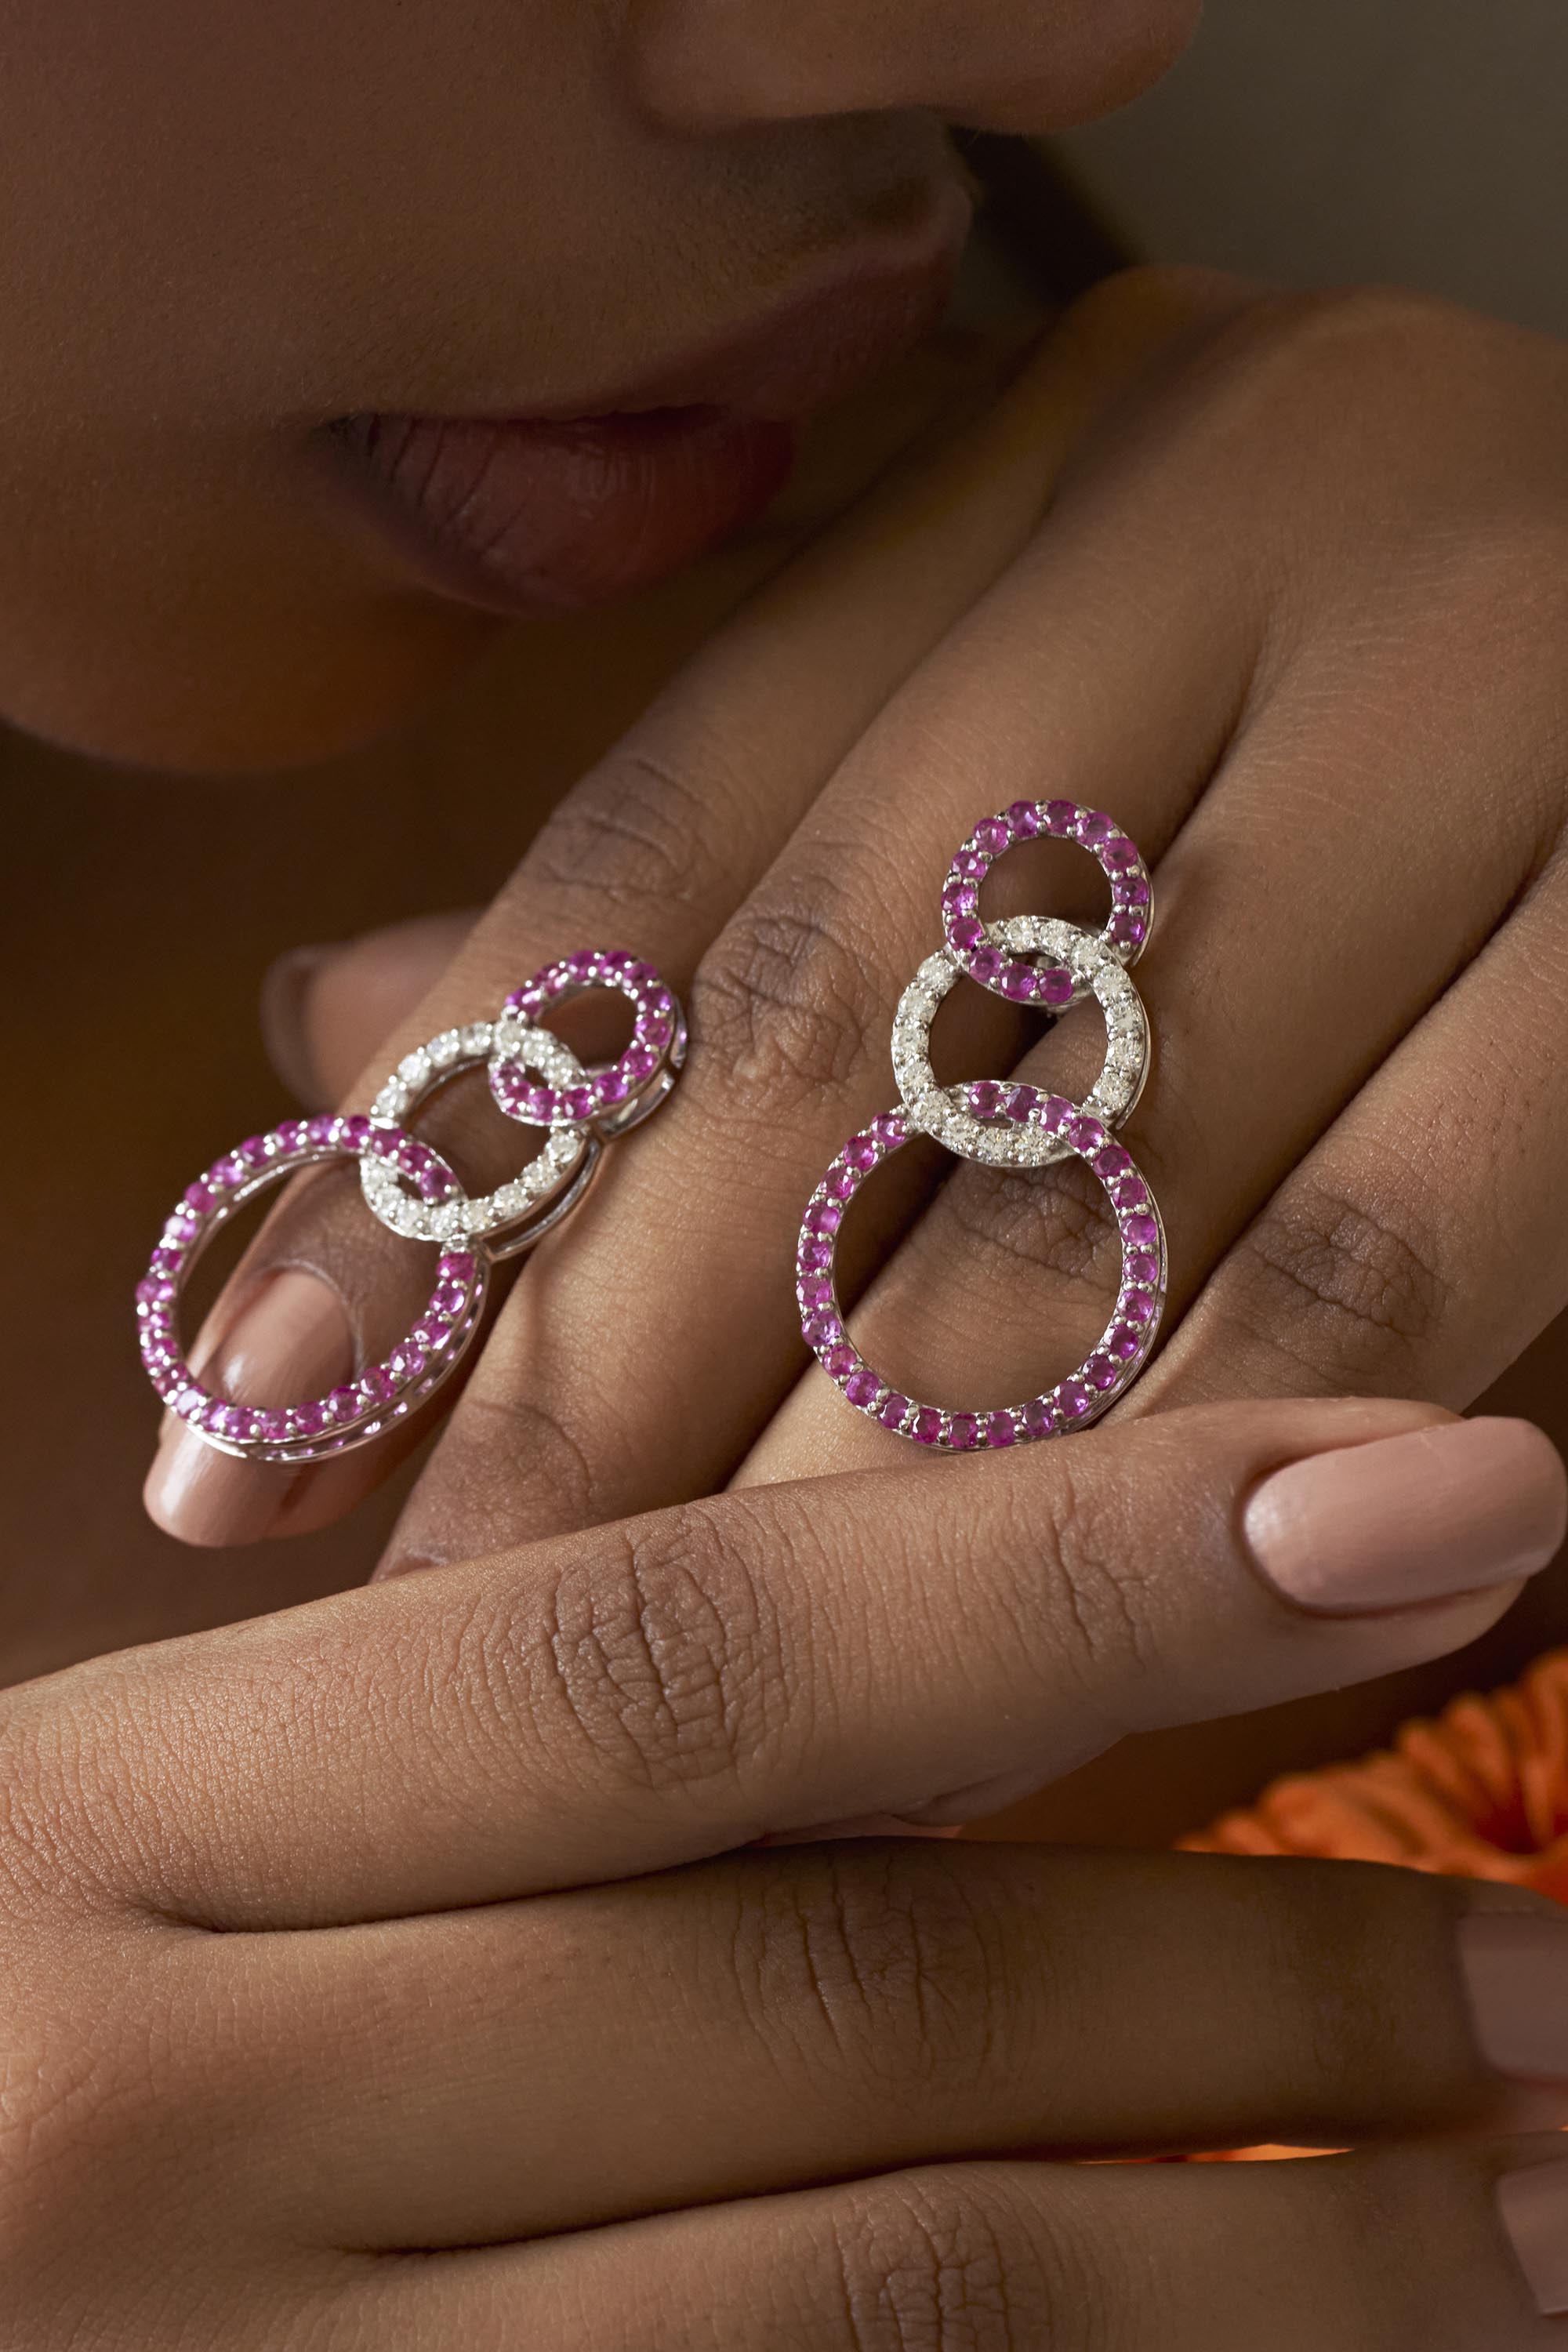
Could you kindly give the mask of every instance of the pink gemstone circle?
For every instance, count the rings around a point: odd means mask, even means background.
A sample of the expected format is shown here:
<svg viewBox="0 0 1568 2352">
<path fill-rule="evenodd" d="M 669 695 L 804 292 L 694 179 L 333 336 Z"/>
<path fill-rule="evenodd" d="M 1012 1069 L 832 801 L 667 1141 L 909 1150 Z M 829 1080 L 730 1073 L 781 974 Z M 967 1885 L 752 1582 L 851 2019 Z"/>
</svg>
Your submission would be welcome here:
<svg viewBox="0 0 1568 2352">
<path fill-rule="evenodd" d="M 149 1379 L 166 1405 L 210 1446 L 239 1458 L 266 1463 L 306 1464 L 335 1456 L 373 1440 L 433 1394 L 460 1361 L 479 1324 L 488 1282 L 486 1253 L 455 1245 L 442 1251 L 430 1299 L 412 1331 L 385 1358 L 323 1397 L 277 1409 L 250 1407 L 215 1393 L 193 1375 L 178 1336 L 178 1307 L 185 1283 L 213 1235 L 256 1193 L 303 1168 L 338 1159 L 377 1157 L 395 1166 L 427 1197 L 446 1197 L 427 1185 L 458 1191 L 456 1176 L 440 1155 L 405 1130 L 357 1116 L 324 1115 L 284 1123 L 267 1135 L 252 1137 L 221 1158 L 189 1187 L 166 1223 L 136 1296 L 141 1353 Z"/>
<path fill-rule="evenodd" d="M 875 1120 L 846 1145 L 818 1184 L 805 1211 L 797 1246 L 796 1295 L 804 1336 L 826 1371 L 857 1410 L 916 1443 L 941 1451 L 964 1452 L 1002 1448 L 1088 1427 L 1105 1414 L 1142 1372 L 1153 1349 L 1167 1290 L 1167 1252 L 1163 1224 L 1152 1192 L 1123 1147 L 1101 1120 L 1077 1115 L 1063 1134 L 1068 1152 L 1084 1160 L 1104 1187 L 1118 1224 L 1123 1263 L 1117 1301 L 1100 1341 L 1078 1370 L 1047 1390 L 1002 1412 L 951 1412 L 921 1402 L 889 1385 L 861 1356 L 847 1335 L 837 1290 L 835 1259 L 847 1208 L 870 1171 L 902 1148 L 913 1132 L 900 1109 Z M 1050 1101 L 1032 1087 L 981 1082 L 985 1114 L 1024 1123 L 1038 1120 Z"/>
<path fill-rule="evenodd" d="M 499 1059 L 490 1065 L 489 1084 L 498 1106 L 511 1118 L 543 1127 L 591 1121 L 606 1139 L 625 1133 L 662 1102 L 685 1058 L 688 1034 L 682 1008 L 655 967 L 626 950 L 583 950 L 548 965 L 506 1000 L 504 1012 L 533 1024 L 545 1024 L 550 1014 L 591 989 L 615 989 L 628 998 L 635 1013 L 632 1042 L 614 1064 L 586 1073 L 582 1086 L 564 1090 L 546 1086 L 520 1063 Z"/>
<path fill-rule="evenodd" d="M 941 895 L 945 943 L 968 976 L 994 993 L 1054 1012 L 1064 1009 L 1083 995 L 1085 985 L 1063 965 L 1040 966 L 1008 956 L 979 913 L 980 887 L 994 862 L 1020 840 L 1054 836 L 1077 842 L 1094 856 L 1111 887 L 1111 914 L 1099 936 L 1099 945 L 1126 967 L 1143 951 L 1152 919 L 1152 890 L 1147 868 L 1135 845 L 1105 814 L 1065 801 L 1021 801 L 980 823 L 955 856 Z"/>
</svg>

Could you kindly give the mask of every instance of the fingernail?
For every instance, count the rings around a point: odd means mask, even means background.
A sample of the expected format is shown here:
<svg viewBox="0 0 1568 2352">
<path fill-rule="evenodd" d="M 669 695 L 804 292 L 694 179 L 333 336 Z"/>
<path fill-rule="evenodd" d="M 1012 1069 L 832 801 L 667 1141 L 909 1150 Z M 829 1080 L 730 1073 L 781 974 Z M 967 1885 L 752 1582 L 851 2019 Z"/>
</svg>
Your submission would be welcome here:
<svg viewBox="0 0 1568 2352">
<path fill-rule="evenodd" d="M 1503 2177 L 1497 2191 L 1501 2221 L 1542 2316 L 1568 2315 L 1568 2158 L 1556 2158 Z"/>
<path fill-rule="evenodd" d="M 216 1391 L 243 1403 L 279 1405 L 321 1395 L 353 1375 L 355 1352 L 348 1319 L 336 1290 L 317 1276 L 290 1267 L 268 1277 L 202 1369 L 202 1378 Z M 273 1528 L 300 1473 L 280 1465 L 250 1465 L 216 1452 L 177 1421 L 165 1430 L 144 1488 L 145 1507 L 160 1527 L 188 1543 L 205 1547 L 258 1541 Z"/>
<path fill-rule="evenodd" d="M 1478 2041 L 1486 2060 L 1500 2074 L 1521 2083 L 1568 2085 L 1568 1912 L 1560 1917 L 1544 1913 L 1481 1910 L 1464 1917 L 1458 1928 L 1459 1954 Z"/>
<path fill-rule="evenodd" d="M 1496 1418 L 1438 1424 L 1304 1459 L 1272 1475 L 1253 1493 L 1243 1516 L 1245 1538 L 1263 1576 L 1298 1606 L 1326 1613 L 1350 1614 L 1402 1609 L 1514 1581 L 1535 1574 L 1557 1554 L 1568 1530 L 1568 1479 L 1561 1458 L 1542 1433 L 1526 1422 Z"/>
<path fill-rule="evenodd" d="M 314 1110 L 325 1107 L 320 1100 L 317 1075 L 308 1049 L 305 1010 L 311 983 L 330 950 L 321 946 L 303 946 L 278 957 L 264 974 L 259 993 L 258 1022 L 263 1045 L 274 1071 L 301 1106 Z"/>
</svg>

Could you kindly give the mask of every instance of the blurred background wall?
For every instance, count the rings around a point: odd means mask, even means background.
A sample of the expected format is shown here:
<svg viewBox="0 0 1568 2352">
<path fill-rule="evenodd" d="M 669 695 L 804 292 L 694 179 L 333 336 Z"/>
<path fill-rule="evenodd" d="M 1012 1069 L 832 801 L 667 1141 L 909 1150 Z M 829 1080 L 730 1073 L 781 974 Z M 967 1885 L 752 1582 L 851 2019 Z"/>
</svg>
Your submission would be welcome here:
<svg viewBox="0 0 1568 2352">
<path fill-rule="evenodd" d="M 1126 249 L 1144 258 L 1199 261 L 1262 276 L 1315 281 L 1381 278 L 1414 285 L 1558 332 L 1568 332 L 1568 0 L 1208 0 L 1205 24 L 1189 56 L 1162 87 L 1118 117 L 1052 142 L 1053 158 L 1079 186 Z"/>
</svg>

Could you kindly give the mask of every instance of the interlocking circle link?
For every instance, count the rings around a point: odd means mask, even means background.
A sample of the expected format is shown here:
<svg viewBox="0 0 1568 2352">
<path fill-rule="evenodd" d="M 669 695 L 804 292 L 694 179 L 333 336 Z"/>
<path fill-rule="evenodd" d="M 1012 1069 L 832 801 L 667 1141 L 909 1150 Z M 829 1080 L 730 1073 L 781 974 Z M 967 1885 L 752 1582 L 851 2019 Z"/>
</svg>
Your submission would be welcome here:
<svg viewBox="0 0 1568 2352">
<path fill-rule="evenodd" d="M 979 825 L 959 853 L 942 895 L 946 947 L 926 960 L 900 1000 L 893 1024 L 892 1058 L 902 1105 L 849 1139 L 808 1202 L 796 1249 L 796 1298 L 805 1339 L 850 1405 L 920 1444 L 960 1453 L 1052 1437 L 1098 1421 L 1140 1375 L 1154 1348 L 1168 1284 L 1164 1227 L 1149 1185 L 1113 1132 L 1135 1108 L 1148 1074 L 1152 1044 L 1146 1012 L 1126 967 L 1142 951 L 1152 914 L 1150 884 L 1141 855 L 1108 815 L 1064 802 L 1020 803 Z M 1123 1269 L 1116 1306 L 1096 1348 L 1075 1374 L 1016 1405 L 988 1412 L 950 1412 L 893 1389 L 860 1355 L 846 1331 L 835 1270 L 844 1212 L 868 1174 L 917 1134 L 927 1134 L 971 1162 L 1037 1170 L 1072 1156 L 1082 1160 L 1103 1185 L 1118 1223 Z M 936 1011 L 957 980 L 965 975 L 1009 1001 L 1056 1010 L 1094 994 L 1105 1016 L 1108 1049 L 1098 1082 L 1081 1104 L 1026 1085 L 988 1080 L 942 1087 L 932 1075 L 928 1039 Z M 1112 884 L 1112 916 L 1099 935 L 1053 919 L 1021 917 L 986 925 L 978 918 L 978 888 L 992 863 L 1014 842 L 1044 834 L 1077 840 L 1097 856 Z"/>
<path fill-rule="evenodd" d="M 922 1402 L 887 1382 L 858 1352 L 845 1328 L 836 1281 L 837 1247 L 845 1210 L 872 1170 L 902 1148 L 912 1132 L 901 1111 L 880 1118 L 846 1145 L 809 1202 L 797 1247 L 796 1287 L 804 1333 L 818 1360 L 851 1404 L 893 1431 L 928 1447 L 958 1452 L 1005 1447 L 1089 1426 L 1110 1408 L 1142 1371 L 1153 1348 L 1167 1288 L 1167 1255 L 1163 1223 L 1150 1189 L 1125 1150 L 1114 1143 L 1103 1123 L 1076 1111 L 1058 1140 L 1057 1158 L 1071 1154 L 1083 1160 L 1101 1181 L 1116 1216 L 1122 1250 L 1122 1275 L 1117 1301 L 1097 1346 L 1076 1373 L 1014 1407 L 985 1412 L 952 1412 Z M 1036 1120 L 1045 1101 L 1034 1087 L 1001 1087 L 1000 1117 L 1022 1128 Z"/>
<path fill-rule="evenodd" d="M 135 1297 L 141 1352 L 150 1381 L 171 1411 L 214 1449 L 257 1463 L 309 1465 L 375 1440 L 429 1400 L 457 1367 L 479 1328 L 493 1264 L 531 1246 L 580 1201 L 609 1140 L 652 1114 L 672 1088 L 686 1051 L 685 1015 L 656 971 L 625 951 L 586 950 L 548 969 L 510 998 L 497 1019 L 447 1030 L 406 1055 L 383 1087 L 369 1115 L 319 1115 L 247 1139 L 190 1185 L 166 1223 Z M 364 1198 L 380 1222 L 402 1238 L 435 1244 L 439 1251 L 430 1298 L 415 1328 L 389 1355 L 322 1397 L 283 1407 L 257 1407 L 215 1393 L 193 1374 L 177 1334 L 184 1283 L 213 1236 L 257 1192 L 309 1166 L 341 1158 L 357 1159 Z M 512 1117 L 547 1129 L 542 1149 L 518 1177 L 479 1199 L 469 1198 L 446 1158 L 408 1130 L 408 1122 L 438 1087 L 480 1066 Z M 561 1039 L 526 1015 L 594 985 L 620 986 L 632 997 L 638 1024 L 631 1047 L 609 1071 L 587 1071 Z"/>
<path fill-rule="evenodd" d="M 606 1140 L 623 1135 L 652 1115 L 673 1087 L 688 1050 L 687 1028 L 682 1009 L 656 968 L 624 950 L 583 950 L 544 968 L 506 1001 L 505 1013 L 533 1024 L 589 991 L 609 989 L 626 995 L 634 1009 L 634 1034 L 631 1043 L 615 1063 L 569 1080 L 548 1077 L 539 1085 L 536 1069 L 499 1054 L 490 1066 L 490 1085 L 499 1106 L 510 1117 L 538 1125 L 589 1120 Z"/>
<path fill-rule="evenodd" d="M 1072 1147 L 1060 1137 L 1061 1120 L 1077 1108 L 1113 1128 L 1128 1118 L 1142 1090 L 1149 1066 L 1150 1036 L 1145 1009 L 1127 971 L 1095 936 L 1055 919 L 1021 916 L 991 927 L 997 940 L 1012 956 L 1040 955 L 1068 973 L 1074 988 L 1092 991 L 1105 1014 L 1108 1050 L 1100 1076 L 1080 1107 L 1056 1097 L 1062 1112 L 1053 1123 L 1015 1122 L 1000 1112 L 1001 1089 L 996 1085 L 939 1087 L 931 1072 L 929 1033 L 938 1007 L 963 973 L 951 951 L 940 950 L 926 960 L 900 1001 L 893 1025 L 892 1065 L 909 1125 L 946 1145 L 958 1156 L 985 1164 L 1021 1168 L 1043 1166 L 1069 1155 Z"/>
<path fill-rule="evenodd" d="M 443 1243 L 495 1237 L 520 1224 L 574 1181 L 594 1145 L 584 1124 L 571 1121 L 551 1129 L 538 1155 L 516 1178 L 480 1199 L 470 1199 L 453 1180 L 449 1185 L 368 1150 L 361 1161 L 361 1181 L 366 1202 L 384 1225 L 405 1238 Z M 406 1124 L 437 1089 L 468 1070 L 498 1065 L 536 1071 L 560 1091 L 569 1092 L 582 1085 L 586 1076 L 574 1053 L 549 1032 L 503 1015 L 501 1019 L 446 1032 L 409 1054 L 384 1083 L 372 1108 L 373 1121 L 397 1126 Z"/>
<path fill-rule="evenodd" d="M 374 1152 L 380 1165 L 398 1165 L 419 1181 L 457 1181 L 445 1161 L 402 1130 L 355 1115 L 286 1122 L 268 1135 L 250 1138 L 193 1182 L 167 1223 L 136 1296 L 142 1357 L 152 1383 L 170 1409 L 216 1450 L 258 1462 L 303 1465 L 325 1459 L 369 1441 L 405 1418 L 455 1370 L 479 1325 L 489 1273 L 484 1255 L 458 1247 L 442 1252 L 427 1306 L 408 1337 L 384 1359 L 322 1397 L 283 1408 L 255 1408 L 214 1393 L 193 1375 L 177 1337 L 177 1310 L 185 1283 L 213 1236 L 251 1196 L 306 1166 Z"/>
<path fill-rule="evenodd" d="M 1007 957 L 998 927 L 984 923 L 978 913 L 979 889 L 994 861 L 1016 843 L 1035 837 L 1057 837 L 1078 842 L 1096 858 L 1111 887 L 1112 908 L 1099 941 L 1106 952 L 1126 966 L 1142 953 L 1152 921 L 1152 887 L 1140 851 L 1106 814 L 1060 800 L 1042 803 L 1020 800 L 1001 814 L 984 820 L 956 855 L 942 893 L 943 928 L 948 947 L 971 979 L 1010 1000 L 1058 1010 L 1082 998 L 1086 983 L 1081 972 L 1063 960 L 1039 967 Z"/>
</svg>

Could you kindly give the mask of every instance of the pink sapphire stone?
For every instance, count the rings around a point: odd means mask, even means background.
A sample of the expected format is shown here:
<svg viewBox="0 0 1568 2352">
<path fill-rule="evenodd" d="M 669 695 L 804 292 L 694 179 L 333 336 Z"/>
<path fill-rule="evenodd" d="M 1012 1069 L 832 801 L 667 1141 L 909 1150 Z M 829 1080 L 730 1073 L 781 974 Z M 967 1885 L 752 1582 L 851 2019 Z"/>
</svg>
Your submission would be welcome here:
<svg viewBox="0 0 1568 2352">
<path fill-rule="evenodd" d="M 922 1407 L 917 1412 L 908 1433 L 922 1445 L 932 1446 L 938 1444 L 941 1436 L 942 1417 L 940 1412 L 929 1407 Z"/>
<path fill-rule="evenodd" d="M 854 1371 L 845 1384 L 845 1394 L 850 1403 L 863 1410 L 869 1410 L 875 1406 L 882 1391 L 882 1382 L 873 1371 L 868 1368 Z"/>
<path fill-rule="evenodd" d="M 1005 812 L 1006 821 L 1014 836 L 1019 840 L 1035 836 L 1040 829 L 1040 812 L 1037 803 L 1026 800 L 1016 800 Z"/>
<path fill-rule="evenodd" d="M 994 1412 L 986 1418 L 984 1428 L 984 1442 L 989 1448 L 997 1449 L 1013 1445 L 1016 1442 L 1017 1431 L 1012 1414 L 1005 1411 Z"/>
<path fill-rule="evenodd" d="M 878 1417 L 887 1427 L 897 1430 L 900 1425 L 910 1408 L 910 1398 L 896 1391 L 891 1391 L 879 1410 Z"/>
<path fill-rule="evenodd" d="M 964 1412 L 955 1412 L 949 1415 L 949 1444 L 954 1450 L 973 1450 L 979 1443 L 979 1423 L 975 1415 Z"/>
</svg>

